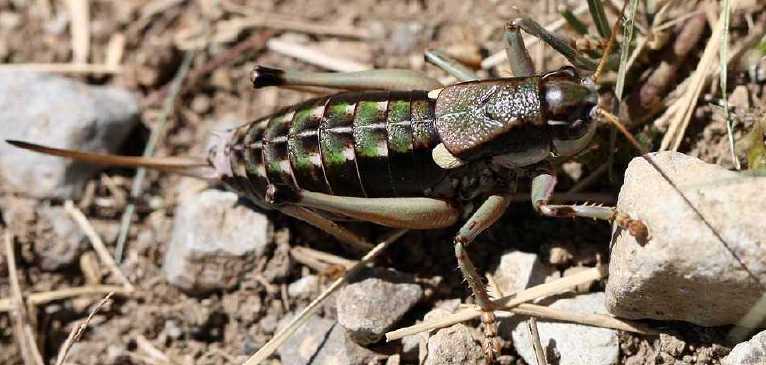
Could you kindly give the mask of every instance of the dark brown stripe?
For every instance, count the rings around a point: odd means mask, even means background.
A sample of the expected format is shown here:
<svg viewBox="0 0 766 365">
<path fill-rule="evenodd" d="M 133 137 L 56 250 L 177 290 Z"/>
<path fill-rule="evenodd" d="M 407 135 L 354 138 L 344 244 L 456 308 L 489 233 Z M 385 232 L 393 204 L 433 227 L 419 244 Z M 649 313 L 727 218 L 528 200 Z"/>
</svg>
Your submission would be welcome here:
<svg viewBox="0 0 766 365">
<path fill-rule="evenodd" d="M 386 197 L 395 196 L 394 186 L 390 173 L 387 137 L 387 116 L 389 92 L 374 92 L 365 94 L 357 103 L 354 121 L 354 145 L 361 181 L 365 191 L 369 197 Z"/>
<path fill-rule="evenodd" d="M 269 121 L 263 136 L 263 143 L 264 159 L 267 175 L 270 182 L 276 187 L 278 192 L 284 189 L 289 189 L 295 191 L 300 189 L 295 180 L 289 160 L 288 149 L 288 140 L 287 135 L 293 115 L 293 110 L 273 116 Z M 281 194 L 276 195 L 281 196 Z"/>
<path fill-rule="evenodd" d="M 411 92 L 391 92 L 387 110 L 387 136 L 390 170 L 393 186 L 398 196 L 408 196 L 419 195 L 422 191 L 417 181 L 417 174 L 415 161 L 413 155 L 413 134 L 411 120 Z"/>
<path fill-rule="evenodd" d="M 288 136 L 289 158 L 296 179 L 301 187 L 306 190 L 330 194 L 334 193 L 325 175 L 320 151 L 319 128 L 324 112 L 324 108 L 328 98 L 324 98 L 316 100 L 297 110 L 292 120 Z"/>
<path fill-rule="evenodd" d="M 266 188 L 269 183 L 267 177 L 263 160 L 263 145 L 261 140 L 267 124 L 267 120 L 259 120 L 254 122 L 250 125 L 244 140 L 245 146 L 245 152 L 244 156 L 246 164 L 246 173 L 249 180 L 258 199 L 265 202 L 265 196 Z"/>
<path fill-rule="evenodd" d="M 319 131 L 320 149 L 326 177 L 334 194 L 342 196 L 366 196 L 362 186 L 356 162 L 354 147 L 353 122 L 358 93 L 345 93 L 331 96 L 325 107 L 323 118 L 320 124 Z"/>
<path fill-rule="evenodd" d="M 424 190 L 432 186 L 443 178 L 446 174 L 446 170 L 440 168 L 433 162 L 432 151 L 440 141 L 434 125 L 435 119 L 435 115 L 434 111 L 435 103 L 427 97 L 427 92 L 413 92 L 411 103 L 412 126 L 413 132 L 413 154 L 417 168 L 418 178 L 417 178 L 420 188 Z"/>
</svg>

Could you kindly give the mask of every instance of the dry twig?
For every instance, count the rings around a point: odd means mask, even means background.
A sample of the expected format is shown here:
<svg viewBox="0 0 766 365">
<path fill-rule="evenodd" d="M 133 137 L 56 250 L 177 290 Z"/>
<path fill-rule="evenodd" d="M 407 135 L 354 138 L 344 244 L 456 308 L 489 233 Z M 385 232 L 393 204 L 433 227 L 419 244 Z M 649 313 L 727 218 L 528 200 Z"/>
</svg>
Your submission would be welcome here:
<svg viewBox="0 0 766 365">
<path fill-rule="evenodd" d="M 108 64 L 62 63 L 25 63 L 23 64 L 0 64 L 0 71 L 22 71 L 41 72 L 52 73 L 75 74 L 116 74 L 121 72 L 121 67 Z"/>
<path fill-rule="evenodd" d="M 507 310 L 524 303 L 563 292 L 582 284 L 605 278 L 608 274 L 606 265 L 602 265 L 597 267 L 589 269 L 573 275 L 564 277 L 552 282 L 539 285 L 521 291 L 515 294 L 507 296 L 493 301 L 495 305 L 503 310 Z M 386 337 L 387 341 L 392 341 L 407 336 L 434 329 L 446 327 L 458 323 L 478 318 L 481 314 L 481 310 L 476 307 L 463 309 L 453 314 L 431 321 L 427 321 L 386 333 Z"/>
<path fill-rule="evenodd" d="M 122 282 L 126 290 L 133 291 L 135 288 L 121 271 L 110 254 L 99 236 L 84 214 L 73 204 L 71 200 L 67 200 L 64 207 L 67 212 L 78 224 L 89 239 L 93 247 L 103 264 L 105 264 L 120 282 Z"/>
<path fill-rule="evenodd" d="M 110 291 L 93 309 L 85 320 L 82 321 L 72 329 L 60 350 L 57 357 L 56 365 L 63 365 L 71 348 L 74 343 L 80 340 L 89 323 L 102 306 L 106 304 L 114 293 Z"/>
<path fill-rule="evenodd" d="M 177 73 L 170 85 L 169 93 L 164 101 L 158 124 L 155 128 L 152 128 L 149 139 L 142 155 L 145 157 L 149 157 L 153 155 L 160 140 L 163 136 L 169 120 L 175 108 L 175 101 L 180 92 L 185 79 L 190 69 L 194 56 L 194 52 L 187 52 Z M 121 263 L 123 255 L 126 241 L 135 209 L 135 204 L 131 202 L 126 207 L 121 217 L 121 221 L 120 228 L 115 248 L 114 260 Z M 146 174 L 146 168 L 141 167 L 137 169 L 136 174 L 131 187 L 130 195 L 131 199 L 136 199 L 143 193 L 143 184 Z"/>
<path fill-rule="evenodd" d="M 92 286 L 75 287 L 35 293 L 27 295 L 27 303 L 31 306 L 36 306 L 49 303 L 50 302 L 69 298 L 99 294 L 111 293 L 121 295 L 127 295 L 131 292 L 122 286 L 106 285 L 96 285 Z M 6 312 L 12 310 L 12 299 L 4 298 L 0 300 L 0 312 Z"/>
<path fill-rule="evenodd" d="M 90 50 L 90 30 L 89 23 L 90 15 L 89 0 L 68 0 L 65 2 L 69 11 L 70 17 L 70 28 L 73 59 L 73 63 L 80 64 L 87 63 Z"/>
<path fill-rule="evenodd" d="M 537 363 L 537 365 L 547 365 L 547 362 L 539 334 L 537 325 L 537 321 L 535 317 L 530 317 L 528 321 L 528 327 L 530 335 L 530 340 L 534 349 Z"/>
<path fill-rule="evenodd" d="M 362 71 L 372 69 L 372 65 L 358 63 L 347 59 L 329 55 L 321 51 L 298 44 L 278 39 L 270 39 L 267 43 L 267 47 L 272 51 L 296 58 L 304 62 L 318 66 L 332 71 L 347 72 Z"/>
<path fill-rule="evenodd" d="M 519 315 L 542 318 L 558 321 L 567 322 L 597 327 L 614 329 L 646 335 L 656 335 L 657 332 L 638 323 L 623 320 L 606 315 L 566 311 L 529 303 L 523 303 L 507 311 L 499 311 L 497 315 L 501 318 L 506 318 L 515 315 Z"/>
<path fill-rule="evenodd" d="M 20 349 L 23 360 L 26 365 L 42 365 L 44 364 L 36 342 L 32 326 L 30 325 L 19 282 L 15 260 L 16 260 L 14 252 L 13 239 L 10 232 L 6 230 L 4 236 L 5 252 L 8 269 L 11 294 L 11 303 L 12 305 L 11 316 L 14 326 L 14 336 Z"/>
</svg>

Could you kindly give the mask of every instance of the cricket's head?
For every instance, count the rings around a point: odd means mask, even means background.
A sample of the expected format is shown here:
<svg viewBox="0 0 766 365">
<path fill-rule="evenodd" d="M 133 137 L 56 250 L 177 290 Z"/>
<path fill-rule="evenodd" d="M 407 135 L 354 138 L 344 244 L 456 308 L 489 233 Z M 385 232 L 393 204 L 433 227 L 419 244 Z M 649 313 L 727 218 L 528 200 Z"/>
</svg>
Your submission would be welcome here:
<svg viewBox="0 0 766 365">
<path fill-rule="evenodd" d="M 566 67 L 559 70 L 550 72 L 542 77 L 541 84 L 542 114 L 550 131 L 552 152 L 560 156 L 571 156 L 581 151 L 589 145 L 597 127 L 597 115 L 599 96 L 595 83 L 589 78 L 579 76 L 574 68 Z"/>
</svg>

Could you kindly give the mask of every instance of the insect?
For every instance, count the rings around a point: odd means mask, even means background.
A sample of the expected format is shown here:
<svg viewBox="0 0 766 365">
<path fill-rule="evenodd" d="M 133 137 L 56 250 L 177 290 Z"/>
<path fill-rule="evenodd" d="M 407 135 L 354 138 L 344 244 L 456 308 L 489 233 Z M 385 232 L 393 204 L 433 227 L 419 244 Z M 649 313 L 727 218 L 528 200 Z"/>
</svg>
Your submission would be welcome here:
<svg viewBox="0 0 766 365">
<path fill-rule="evenodd" d="M 601 103 L 596 83 L 609 54 L 608 47 L 599 65 L 585 63 L 573 56 L 572 63 L 595 72 L 590 76 L 573 67 L 537 74 L 521 38 L 520 28 L 534 34 L 543 28 L 529 19 L 520 19 L 507 25 L 505 36 L 507 51 L 515 77 L 483 80 L 439 51 L 428 52 L 427 59 L 462 81 L 448 87 L 423 74 L 404 70 L 376 70 L 348 73 L 312 73 L 259 67 L 251 74 L 254 87 L 311 85 L 353 90 L 313 99 L 216 135 L 205 161 L 185 158 L 151 158 L 105 155 L 52 148 L 18 141 L 7 141 L 18 147 L 98 164 L 154 168 L 220 182 L 265 209 L 275 209 L 316 226 L 342 240 L 365 248 L 369 244 L 334 221 L 341 219 L 361 220 L 393 228 L 432 229 L 451 227 L 465 214 L 465 202 L 483 196 L 484 200 L 453 237 L 457 263 L 482 310 L 487 340 L 483 348 L 490 360 L 496 351 L 494 306 L 465 248 L 503 214 L 521 181 L 529 181 L 533 206 L 542 215 L 552 217 L 588 217 L 615 222 L 637 237 L 647 235 L 646 225 L 611 207 L 550 204 L 556 181 L 552 160 L 570 157 L 588 147 L 601 117 L 614 118 Z"/>
</svg>

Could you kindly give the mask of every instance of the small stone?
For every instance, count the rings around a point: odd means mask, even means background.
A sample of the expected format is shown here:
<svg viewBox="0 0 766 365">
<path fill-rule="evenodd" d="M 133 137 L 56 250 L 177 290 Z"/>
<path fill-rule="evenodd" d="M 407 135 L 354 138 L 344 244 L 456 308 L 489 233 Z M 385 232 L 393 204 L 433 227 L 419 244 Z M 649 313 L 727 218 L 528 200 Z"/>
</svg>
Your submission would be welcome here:
<svg viewBox="0 0 766 365">
<path fill-rule="evenodd" d="M 456 324 L 450 327 L 441 329 L 434 335 L 429 338 L 427 348 L 427 356 L 425 362 L 426 365 L 474 364 L 486 364 L 482 348 L 482 334 L 477 330 L 462 324 Z"/>
<path fill-rule="evenodd" d="M 302 326 L 279 348 L 280 359 L 283 365 L 332 364 L 342 364 L 361 365 L 381 361 L 385 357 L 358 345 L 349 339 L 342 327 L 334 321 L 314 316 Z"/>
<path fill-rule="evenodd" d="M 494 278 L 503 295 L 508 295 L 532 286 L 544 283 L 547 274 L 547 270 L 538 258 L 538 255 L 519 251 L 513 251 L 503 255 L 500 260 L 500 263 L 494 273 Z"/>
<path fill-rule="evenodd" d="M 86 237 L 80 228 L 71 218 L 64 208 L 60 207 L 43 207 L 38 212 L 38 220 L 39 224 L 36 225 L 36 239 L 34 243 L 34 251 L 39 261 L 37 266 L 44 270 L 52 271 L 61 269 L 72 265 L 84 251 L 87 247 Z"/>
<path fill-rule="evenodd" d="M 304 299 L 312 297 L 319 287 L 319 280 L 317 276 L 313 275 L 309 275 L 303 277 L 288 285 L 288 293 L 289 297 L 294 298 L 300 298 Z"/>
<path fill-rule="evenodd" d="M 98 167 L 58 157 L 47 156 L 14 147 L 4 142 L 8 139 L 25 141 L 62 148 L 78 149 L 97 152 L 115 152 L 138 122 L 139 109 L 137 97 L 125 90 L 113 87 L 92 86 L 68 79 L 41 73 L 17 71 L 0 71 L 0 175 L 12 189 L 37 198 L 49 198 L 72 199 L 78 196 L 88 178 L 98 171 Z"/>
<path fill-rule="evenodd" d="M 664 152 L 652 154 L 652 158 L 685 194 L 695 207 L 717 231 L 760 283 L 756 282 L 726 248 L 719 238 L 704 224 L 679 195 L 659 174 L 654 168 L 641 158 L 634 159 L 629 165 L 617 205 L 619 210 L 645 223 L 649 231 L 649 239 L 645 242 L 639 242 L 627 232 L 617 230 L 611 256 L 606 294 L 607 306 L 610 312 L 619 317 L 633 319 L 683 320 L 702 326 L 716 326 L 735 323 L 747 313 L 762 295 L 762 288 L 766 283 L 766 236 L 763 225 L 766 220 L 763 193 L 766 189 L 766 179 L 759 177 L 748 177 L 679 153 Z"/>
<path fill-rule="evenodd" d="M 403 275 L 391 271 L 378 270 L 374 271 L 375 277 L 370 277 L 355 283 L 349 284 L 339 291 L 336 302 L 338 321 L 348 332 L 350 337 L 360 344 L 364 345 L 376 342 L 382 338 L 386 331 L 403 317 L 423 296 L 423 292 L 419 285 L 406 281 Z"/>
<path fill-rule="evenodd" d="M 254 268 L 256 259 L 264 253 L 272 240 L 272 226 L 266 216 L 238 203 L 238 196 L 234 193 L 215 190 L 202 191 L 195 197 L 181 202 L 176 210 L 171 239 L 169 246 L 164 257 L 163 270 L 168 281 L 173 285 L 193 294 L 202 294 L 212 290 L 232 288 L 242 279 L 243 275 Z"/>
<path fill-rule="evenodd" d="M 759 365 L 766 364 L 766 331 L 762 331 L 751 338 L 749 341 L 743 342 L 735 346 L 729 354 L 721 360 L 721 365 Z"/>
<path fill-rule="evenodd" d="M 574 364 L 597 364 L 602 365 L 617 364 L 619 360 L 619 342 L 616 330 L 569 323 L 548 321 L 541 319 L 536 322 L 542 345 L 550 362 L 562 365 Z M 593 293 L 576 296 L 570 299 L 560 299 L 551 304 L 550 308 L 575 312 L 593 314 L 607 314 L 604 304 L 604 293 Z M 510 321 L 501 325 L 501 333 L 507 331 L 508 327 L 512 327 L 513 344 L 516 350 L 528 364 L 535 364 L 536 360 L 530 339 L 527 322 Z"/>
</svg>

